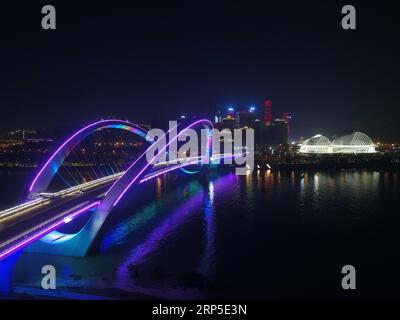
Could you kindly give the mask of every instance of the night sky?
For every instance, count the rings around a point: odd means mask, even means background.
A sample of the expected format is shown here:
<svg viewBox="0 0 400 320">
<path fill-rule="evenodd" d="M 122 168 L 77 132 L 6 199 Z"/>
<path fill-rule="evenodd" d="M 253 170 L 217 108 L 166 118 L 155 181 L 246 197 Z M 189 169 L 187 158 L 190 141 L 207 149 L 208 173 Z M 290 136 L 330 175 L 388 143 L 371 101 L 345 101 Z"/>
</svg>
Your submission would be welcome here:
<svg viewBox="0 0 400 320">
<path fill-rule="evenodd" d="M 207 116 L 232 104 L 239 107 L 254 104 L 260 109 L 266 97 L 272 98 L 274 117 L 287 110 L 293 115 L 293 131 L 295 137 L 321 133 L 329 136 L 359 129 L 375 139 L 400 140 L 400 11 L 392 1 L 351 2 L 339 1 L 265 1 L 260 2 L 238 1 L 207 3 L 203 1 L 161 2 L 145 1 L 143 5 L 135 1 L 118 2 L 78 1 L 30 1 L 1 4 L 0 31 L 1 40 L 0 53 L 0 131 L 18 128 L 32 128 L 66 126 L 77 128 L 91 121 L 112 115 L 137 122 L 149 122 L 153 119 L 175 120 L 181 114 Z M 357 12 L 357 30 L 347 31 L 341 29 L 341 7 L 349 3 L 355 5 Z M 47 31 L 41 29 L 41 7 L 46 4 L 55 5 L 57 12 L 57 30 Z"/>
</svg>

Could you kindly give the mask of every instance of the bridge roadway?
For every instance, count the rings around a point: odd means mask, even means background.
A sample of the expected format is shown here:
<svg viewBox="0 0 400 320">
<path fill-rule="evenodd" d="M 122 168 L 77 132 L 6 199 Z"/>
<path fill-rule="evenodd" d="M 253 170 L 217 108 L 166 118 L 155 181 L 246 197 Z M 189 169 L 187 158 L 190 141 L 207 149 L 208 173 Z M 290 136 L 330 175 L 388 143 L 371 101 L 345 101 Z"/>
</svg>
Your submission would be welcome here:
<svg viewBox="0 0 400 320">
<path fill-rule="evenodd" d="M 67 217 L 72 213 L 77 211 L 93 203 L 98 199 L 101 199 L 110 186 L 122 173 L 99 179 L 55 193 L 46 193 L 40 194 L 32 200 L 10 209 L 0 212 L 0 253 L 6 251 L 10 247 L 36 234 L 41 230 L 50 225 Z"/>
<path fill-rule="evenodd" d="M 81 214 L 97 206 L 103 198 L 113 183 L 125 173 L 123 172 L 119 173 L 81 184 L 71 188 L 54 193 L 43 193 L 32 195 L 30 200 L 15 207 L 0 212 L 0 261 L 8 256 L 49 233 Z M 165 162 L 160 162 L 155 165 L 150 173 L 146 174 L 141 180 L 140 183 L 147 181 L 160 175 L 174 170 L 201 162 L 203 157 L 188 158 L 188 161 L 172 165 Z M 219 154 L 211 157 L 211 160 L 232 157 L 232 155 Z"/>
</svg>

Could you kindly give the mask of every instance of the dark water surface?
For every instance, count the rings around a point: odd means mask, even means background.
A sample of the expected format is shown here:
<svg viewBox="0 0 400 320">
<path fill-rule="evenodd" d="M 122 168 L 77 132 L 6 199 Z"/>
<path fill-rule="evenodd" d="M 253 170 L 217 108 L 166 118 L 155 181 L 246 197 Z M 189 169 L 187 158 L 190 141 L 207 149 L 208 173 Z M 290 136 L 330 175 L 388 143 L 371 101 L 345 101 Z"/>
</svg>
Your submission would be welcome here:
<svg viewBox="0 0 400 320">
<path fill-rule="evenodd" d="M 15 269 L 13 282 L 15 286 L 40 287 L 41 269 L 44 264 L 53 264 L 57 271 L 57 285 L 60 290 L 83 290 L 108 296 L 136 297 L 141 294 L 165 298 L 354 298 L 360 297 L 383 298 L 400 298 L 400 263 L 398 246 L 400 239 L 399 194 L 400 173 L 396 171 L 346 170 L 300 172 L 299 171 L 257 172 L 249 176 L 237 176 L 230 172 L 213 172 L 200 176 L 186 176 L 170 175 L 150 182 L 141 189 L 134 190 L 120 208 L 114 212 L 100 240 L 98 251 L 85 258 L 62 257 L 23 253 Z M 22 173 L 0 174 L 1 208 L 21 198 L 21 183 L 26 180 Z M 349 292 L 341 289 L 341 267 L 348 264 L 354 265 L 357 271 L 357 290 Z"/>
</svg>

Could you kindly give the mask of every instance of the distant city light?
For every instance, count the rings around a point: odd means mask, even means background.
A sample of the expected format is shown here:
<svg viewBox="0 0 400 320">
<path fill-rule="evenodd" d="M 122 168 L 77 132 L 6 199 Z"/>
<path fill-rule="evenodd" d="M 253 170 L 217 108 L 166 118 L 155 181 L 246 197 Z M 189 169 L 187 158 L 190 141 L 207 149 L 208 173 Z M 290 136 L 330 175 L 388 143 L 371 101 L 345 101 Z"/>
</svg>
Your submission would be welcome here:
<svg viewBox="0 0 400 320">
<path fill-rule="evenodd" d="M 232 107 L 228 107 L 228 111 L 234 111 L 234 108 Z"/>
<path fill-rule="evenodd" d="M 185 115 L 181 115 L 180 117 L 181 119 L 185 119 L 187 117 Z"/>
</svg>

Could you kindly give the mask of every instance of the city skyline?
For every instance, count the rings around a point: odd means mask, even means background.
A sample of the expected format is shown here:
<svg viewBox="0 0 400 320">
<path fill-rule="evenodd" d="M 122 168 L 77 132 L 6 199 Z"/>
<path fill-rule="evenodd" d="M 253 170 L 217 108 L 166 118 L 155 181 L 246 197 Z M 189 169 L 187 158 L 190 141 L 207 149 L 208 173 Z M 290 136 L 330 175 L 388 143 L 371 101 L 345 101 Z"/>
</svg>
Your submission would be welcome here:
<svg viewBox="0 0 400 320">
<path fill-rule="evenodd" d="M 77 10 L 56 2 L 58 24 L 55 31 L 45 31 L 40 28 L 40 6 L 29 4 L 17 9 L 9 3 L 8 14 L 1 22 L 3 48 L 1 55 L 4 65 L 2 69 L 0 103 L 3 115 L 0 120 L 1 129 L 67 126 L 78 127 L 86 121 L 114 115 L 137 122 L 148 122 L 162 117 L 166 109 L 171 114 L 211 115 L 215 111 L 233 104 L 238 106 L 253 105 L 261 107 L 265 98 L 271 98 L 276 113 L 289 112 L 294 116 L 293 135 L 306 137 L 318 132 L 329 136 L 361 129 L 377 139 L 398 140 L 397 119 L 400 115 L 398 106 L 399 96 L 397 77 L 399 70 L 400 45 L 395 40 L 398 29 L 392 3 L 381 4 L 379 14 L 371 4 L 354 3 L 358 13 L 358 30 L 345 31 L 340 28 L 341 14 L 339 4 L 321 4 L 312 0 L 308 5 L 291 5 L 290 10 L 281 5 L 266 4 L 242 8 L 235 4 L 221 3 L 212 7 L 192 7 L 174 3 L 155 8 L 123 4 L 109 6 L 81 4 Z M 6 30 L 12 25 L 15 32 L 12 36 Z"/>
<path fill-rule="evenodd" d="M 279 302 L 278 311 L 303 308 L 297 301 L 391 301 L 400 299 L 399 215 L 400 173 L 400 42 L 399 3 L 392 0 L 374 1 L 225 1 L 202 2 L 72 1 L 50 1 L 6 2 L 1 5 L 0 37 L 0 300 L 128 300 L 129 315 L 191 317 L 238 316 L 245 318 L 268 312 L 267 303 Z M 295 308 L 282 308 L 282 303 L 296 302 Z"/>
</svg>

